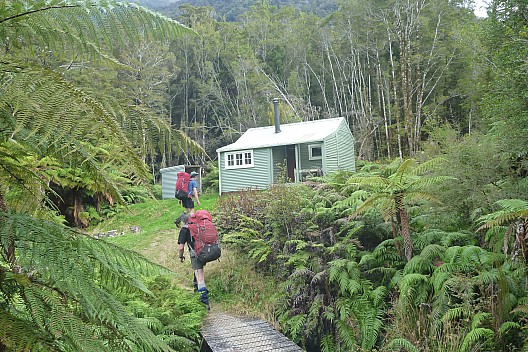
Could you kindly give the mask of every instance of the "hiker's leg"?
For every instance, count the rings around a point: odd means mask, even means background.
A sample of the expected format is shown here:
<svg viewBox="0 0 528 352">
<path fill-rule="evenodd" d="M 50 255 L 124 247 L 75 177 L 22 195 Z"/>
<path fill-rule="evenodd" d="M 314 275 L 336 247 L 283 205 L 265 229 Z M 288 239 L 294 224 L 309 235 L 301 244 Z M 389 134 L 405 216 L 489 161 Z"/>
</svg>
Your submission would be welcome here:
<svg viewBox="0 0 528 352">
<path fill-rule="evenodd" d="M 198 288 L 205 287 L 204 273 L 203 269 L 204 268 L 195 270 L 195 274 L 196 280 L 198 287 Z"/>
<path fill-rule="evenodd" d="M 198 290 L 198 285 L 196 277 L 196 274 L 193 274 L 193 284 L 194 292 L 197 292 Z"/>
<path fill-rule="evenodd" d="M 196 263 L 195 267 L 197 266 L 202 268 L 196 268 L 195 271 L 196 280 L 197 282 L 198 292 L 201 293 L 201 302 L 208 306 L 209 308 L 208 291 L 205 282 L 204 277 L 203 264 L 199 261 L 195 261 Z"/>
<path fill-rule="evenodd" d="M 183 201 L 183 204 L 185 208 L 187 213 L 190 214 L 194 213 L 194 202 L 192 198 L 188 198 Z"/>
<path fill-rule="evenodd" d="M 178 227 L 180 226 L 182 221 L 182 216 L 187 213 L 184 210 L 174 221 L 175 225 Z"/>
</svg>

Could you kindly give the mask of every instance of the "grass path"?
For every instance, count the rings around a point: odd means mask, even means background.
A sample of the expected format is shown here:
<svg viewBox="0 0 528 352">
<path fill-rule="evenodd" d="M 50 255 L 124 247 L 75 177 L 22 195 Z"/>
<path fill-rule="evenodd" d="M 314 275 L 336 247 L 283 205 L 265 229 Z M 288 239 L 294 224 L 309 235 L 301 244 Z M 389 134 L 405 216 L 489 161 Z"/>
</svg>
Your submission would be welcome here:
<svg viewBox="0 0 528 352">
<path fill-rule="evenodd" d="M 187 261 L 181 264 L 178 257 L 177 240 L 179 231 L 174 224 L 174 219 L 184 210 L 176 199 L 166 199 L 164 200 L 152 200 L 144 203 L 134 204 L 123 210 L 113 217 L 105 221 L 89 231 L 93 233 L 115 230 L 124 235 L 106 239 L 110 242 L 120 246 L 140 253 L 151 261 L 169 269 L 174 272 L 176 280 L 180 281 L 183 286 L 192 288 L 192 281 L 193 273 L 187 253 Z M 201 197 L 201 205 L 195 209 L 206 209 L 212 212 L 218 198 L 217 193 Z M 139 226 L 142 230 L 137 234 L 130 231 L 130 227 Z M 208 264 L 208 268 L 212 266 Z"/>
<path fill-rule="evenodd" d="M 173 222 L 183 209 L 176 199 L 168 199 L 166 200 L 153 200 L 145 203 L 135 204 L 120 212 L 114 217 L 105 221 L 98 226 L 90 230 L 91 233 L 104 232 L 115 230 L 119 233 L 124 232 L 124 235 L 106 239 L 110 242 L 120 246 L 140 253 L 151 261 L 171 270 L 174 274 L 174 280 L 183 288 L 193 291 L 192 282 L 193 274 L 187 249 L 185 262 L 181 263 L 178 257 L 177 244 L 177 238 L 179 231 Z M 261 277 L 253 271 L 253 265 L 230 252 L 224 245 L 221 260 L 208 263 L 205 269 L 206 283 L 211 292 L 210 296 L 214 310 L 228 311 L 237 314 L 246 314 L 264 319 L 273 324 L 275 323 L 273 308 L 278 289 L 272 279 Z M 197 209 L 214 210 L 218 199 L 218 194 L 204 195 L 200 199 L 202 204 Z M 141 233 L 133 233 L 129 230 L 131 226 L 141 226 Z"/>
</svg>

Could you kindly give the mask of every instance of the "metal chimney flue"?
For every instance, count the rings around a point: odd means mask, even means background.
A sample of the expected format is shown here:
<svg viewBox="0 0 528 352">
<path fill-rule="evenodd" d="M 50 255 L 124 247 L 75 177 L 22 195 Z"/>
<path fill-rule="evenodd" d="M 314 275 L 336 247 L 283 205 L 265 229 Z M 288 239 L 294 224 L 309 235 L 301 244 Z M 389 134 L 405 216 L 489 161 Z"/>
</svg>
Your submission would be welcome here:
<svg viewBox="0 0 528 352">
<path fill-rule="evenodd" d="M 279 100 L 278 98 L 274 98 L 273 100 L 274 106 L 274 115 L 275 129 L 275 133 L 279 133 L 281 132 L 280 128 L 279 109 Z"/>
</svg>

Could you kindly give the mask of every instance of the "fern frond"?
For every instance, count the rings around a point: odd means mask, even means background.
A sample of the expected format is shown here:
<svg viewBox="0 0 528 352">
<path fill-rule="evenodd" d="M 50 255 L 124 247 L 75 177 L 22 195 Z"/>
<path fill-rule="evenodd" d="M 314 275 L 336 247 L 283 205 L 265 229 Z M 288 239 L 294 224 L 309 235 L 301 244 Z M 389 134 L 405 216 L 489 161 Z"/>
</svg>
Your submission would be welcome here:
<svg viewBox="0 0 528 352">
<path fill-rule="evenodd" d="M 56 158 L 64 163 L 75 165 L 84 165 L 84 169 L 94 177 L 101 190 L 111 194 L 115 199 L 122 200 L 118 187 L 101 169 L 99 161 L 102 156 L 96 149 L 86 147 L 91 145 L 81 141 L 87 139 L 87 135 L 92 134 L 98 136 L 101 141 L 107 140 L 112 142 L 115 149 L 119 148 L 120 152 L 104 156 L 103 160 L 121 166 L 122 171 L 128 173 L 134 169 L 137 177 L 145 179 L 149 175 L 146 167 L 131 146 L 114 117 L 102 105 L 67 81 L 62 76 L 54 71 L 16 61 L 6 63 L 0 61 L 0 72 L 5 73 L 1 76 L 0 114 L 14 114 L 17 120 L 9 137 L 23 144 L 27 150 L 36 155 L 45 155 Z M 125 157 L 129 160 L 125 165 L 121 160 Z"/>
<path fill-rule="evenodd" d="M 474 329 L 480 327 L 482 327 L 485 322 L 490 323 L 492 319 L 492 317 L 491 313 L 485 312 L 478 312 L 473 316 L 471 324 L 471 328 Z"/>
<path fill-rule="evenodd" d="M 196 342 L 185 337 L 176 335 L 162 335 L 160 336 L 159 336 L 162 340 L 174 350 L 177 351 L 188 352 L 195 351 L 196 347 Z"/>
<path fill-rule="evenodd" d="M 166 351 L 165 345 L 148 329 L 139 324 L 112 294 L 116 290 L 133 292 L 139 290 L 147 294 L 151 293 L 141 279 L 141 275 L 150 275 L 162 273 L 166 270 L 147 261 L 137 254 L 75 232 L 60 225 L 39 220 L 22 214 L 1 213 L 0 234 L 11 233 L 17 248 L 17 263 L 24 268 L 31 268 L 31 272 L 25 273 L 29 283 L 25 290 L 24 298 L 31 312 L 31 319 L 43 331 L 47 331 L 51 334 L 60 331 L 63 337 L 57 341 L 68 341 L 68 345 L 81 347 L 85 343 L 84 349 L 96 351 L 106 350 L 101 345 L 102 336 L 97 336 L 95 326 L 101 326 L 113 331 L 116 337 L 135 336 L 131 343 L 138 345 L 147 344 Z M 65 297 L 76 307 L 73 311 L 61 301 Z M 89 342 L 85 340 L 88 336 L 87 331 L 94 331 Z"/>
<path fill-rule="evenodd" d="M 302 336 L 303 328 L 306 321 L 306 314 L 301 314 L 295 316 L 291 318 L 286 322 L 287 326 L 287 331 L 292 337 L 293 341 L 298 341 L 299 337 Z"/>
<path fill-rule="evenodd" d="M 471 351 L 471 348 L 477 344 L 478 342 L 482 342 L 493 339 L 494 335 L 493 330 L 485 328 L 477 328 L 470 331 L 464 338 L 461 348 L 461 352 Z"/>
<path fill-rule="evenodd" d="M 46 338 L 45 334 L 40 332 L 37 326 L 26 320 L 17 318 L 17 317 L 2 309 L 0 312 L 0 341 L 8 350 L 15 351 L 53 351 L 52 340 Z"/>
<path fill-rule="evenodd" d="M 434 170 L 446 163 L 447 161 L 446 159 L 439 157 L 438 158 L 434 158 L 422 163 L 418 163 L 418 165 L 412 170 L 412 174 L 417 175 L 422 175 L 428 172 L 429 171 Z"/>
<path fill-rule="evenodd" d="M 234 231 L 223 235 L 222 240 L 223 242 L 228 243 L 239 244 L 244 245 L 251 241 L 259 238 L 261 234 L 259 231 L 247 228 L 245 228 L 239 231 Z"/>
<path fill-rule="evenodd" d="M 356 333 L 346 322 L 342 320 L 338 320 L 335 325 L 336 327 L 336 338 L 339 342 L 339 343 L 343 345 L 343 350 L 353 351 L 356 350 L 358 346 L 358 342 L 356 338 Z"/>
<path fill-rule="evenodd" d="M 267 260 L 268 256 L 272 253 L 272 248 L 269 242 L 262 239 L 253 239 L 255 240 L 251 240 L 250 247 L 248 254 L 249 257 L 256 260 L 260 263 L 266 260 Z"/>
<path fill-rule="evenodd" d="M 506 334 L 510 331 L 513 330 L 517 330 L 521 329 L 521 325 L 519 323 L 510 321 L 509 321 L 502 323 L 498 331 L 501 336 Z"/>
<path fill-rule="evenodd" d="M 414 256 L 405 266 L 403 272 L 404 276 L 405 275 L 413 273 L 427 274 L 432 271 L 432 261 L 427 258 L 420 255 L 416 256 Z"/>
<path fill-rule="evenodd" d="M 410 309 L 413 309 L 417 304 L 422 303 L 425 298 L 428 294 L 430 290 L 429 277 L 425 275 L 413 273 L 405 275 L 401 278 L 399 285 L 400 293 L 400 302 Z"/>
<path fill-rule="evenodd" d="M 333 336 L 331 334 L 327 334 L 322 337 L 320 346 L 322 352 L 332 352 L 336 351 L 336 347 L 335 345 Z"/>
<path fill-rule="evenodd" d="M 478 241 L 474 233 L 452 232 L 447 232 L 445 236 L 441 239 L 441 243 L 444 247 L 459 246 L 469 246 L 476 245 Z"/>
<path fill-rule="evenodd" d="M 164 327 L 162 323 L 158 318 L 150 316 L 146 316 L 148 317 L 139 318 L 137 319 L 139 324 L 146 326 L 149 330 L 153 331 L 156 334 L 160 333 Z"/>
<path fill-rule="evenodd" d="M 385 301 L 385 298 L 387 294 L 387 288 L 384 286 L 379 286 L 374 290 L 372 290 L 369 294 L 369 298 L 372 302 L 375 307 L 378 307 L 383 305 Z"/>
<path fill-rule="evenodd" d="M 314 287 L 319 286 L 323 286 L 325 285 L 328 278 L 328 273 L 325 269 L 324 271 L 319 272 L 315 275 L 313 277 L 310 283 L 311 286 Z"/>
<path fill-rule="evenodd" d="M 476 230 L 486 229 L 491 228 L 516 221 L 520 219 L 528 219 L 528 202 L 520 199 L 504 199 L 496 202 L 502 209 L 496 212 L 483 216 L 478 219 L 478 223 L 482 225 Z"/>
<path fill-rule="evenodd" d="M 431 244 L 422 249 L 420 256 L 427 260 L 431 262 L 437 258 L 441 258 L 445 252 L 445 247 L 435 244 Z"/>
<path fill-rule="evenodd" d="M 467 318 L 469 317 L 471 313 L 468 307 L 466 306 L 460 306 L 462 307 L 457 307 L 449 309 L 444 315 L 443 317 L 443 321 L 446 322 L 450 322 L 459 320 L 463 318 Z"/>
<path fill-rule="evenodd" d="M 402 349 L 408 352 L 419 352 L 419 349 L 411 343 L 411 342 L 404 338 L 398 338 L 390 341 L 387 345 L 387 350 L 401 351 Z"/>
<path fill-rule="evenodd" d="M 421 199 L 433 201 L 437 201 L 437 199 L 433 197 L 429 194 L 425 192 L 418 192 L 422 189 L 425 189 L 430 187 L 436 185 L 449 181 L 456 180 L 456 178 L 449 176 L 435 176 L 431 177 L 424 177 L 414 180 L 410 183 L 408 187 L 411 192 L 416 192 L 416 194 L 422 196 L 417 199 Z"/>
<path fill-rule="evenodd" d="M 91 58 L 100 56 L 99 52 L 111 47 L 116 43 L 123 43 L 123 38 L 129 38 L 136 41 L 142 36 L 148 40 L 168 38 L 174 38 L 185 33 L 194 33 L 190 29 L 173 20 L 135 4 L 120 3 L 116 1 L 100 1 L 92 0 L 83 2 L 63 0 L 54 0 L 43 2 L 35 2 L 19 0 L 9 0 L 10 6 L 4 7 L 0 19 L 2 25 L 4 37 L 9 37 L 14 46 L 21 48 L 27 47 L 28 43 L 42 43 L 58 52 L 84 53 L 89 54 Z"/>
<path fill-rule="evenodd" d="M 379 188 L 380 187 L 385 187 L 389 185 L 389 181 L 385 178 L 378 176 L 364 176 L 362 177 L 351 177 L 351 178 L 347 180 L 347 184 L 350 185 L 366 186 L 371 187 Z"/>
<path fill-rule="evenodd" d="M 398 183 L 403 177 L 403 175 L 408 174 L 411 169 L 417 164 L 416 160 L 412 159 L 405 159 L 404 161 L 399 164 L 397 169 L 396 170 L 390 177 L 396 179 Z"/>
<path fill-rule="evenodd" d="M 473 279 L 474 282 L 480 284 L 488 286 L 497 282 L 499 278 L 499 273 L 496 269 L 492 269 L 490 270 L 481 271 L 477 276 L 476 275 Z"/>
</svg>

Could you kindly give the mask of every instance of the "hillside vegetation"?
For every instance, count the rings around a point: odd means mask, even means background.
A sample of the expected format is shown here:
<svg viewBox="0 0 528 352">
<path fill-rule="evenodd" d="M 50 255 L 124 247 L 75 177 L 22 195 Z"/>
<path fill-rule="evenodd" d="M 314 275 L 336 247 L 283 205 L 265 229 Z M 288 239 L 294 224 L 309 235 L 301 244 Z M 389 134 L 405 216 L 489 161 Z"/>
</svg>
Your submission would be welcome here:
<svg viewBox="0 0 528 352">
<path fill-rule="evenodd" d="M 250 7 L 261 2 L 257 2 L 253 0 L 213 0 L 139 0 L 138 3 L 147 7 L 160 11 L 170 17 L 180 17 L 188 5 L 195 7 L 209 7 L 215 10 L 217 17 L 225 19 L 227 21 L 237 21 L 241 19 L 239 16 L 248 11 Z M 307 0 L 303 1 L 287 0 L 268 0 L 267 3 L 272 6 L 285 7 L 291 7 L 305 12 L 314 13 L 324 17 L 337 9 L 336 0 Z"/>
</svg>

